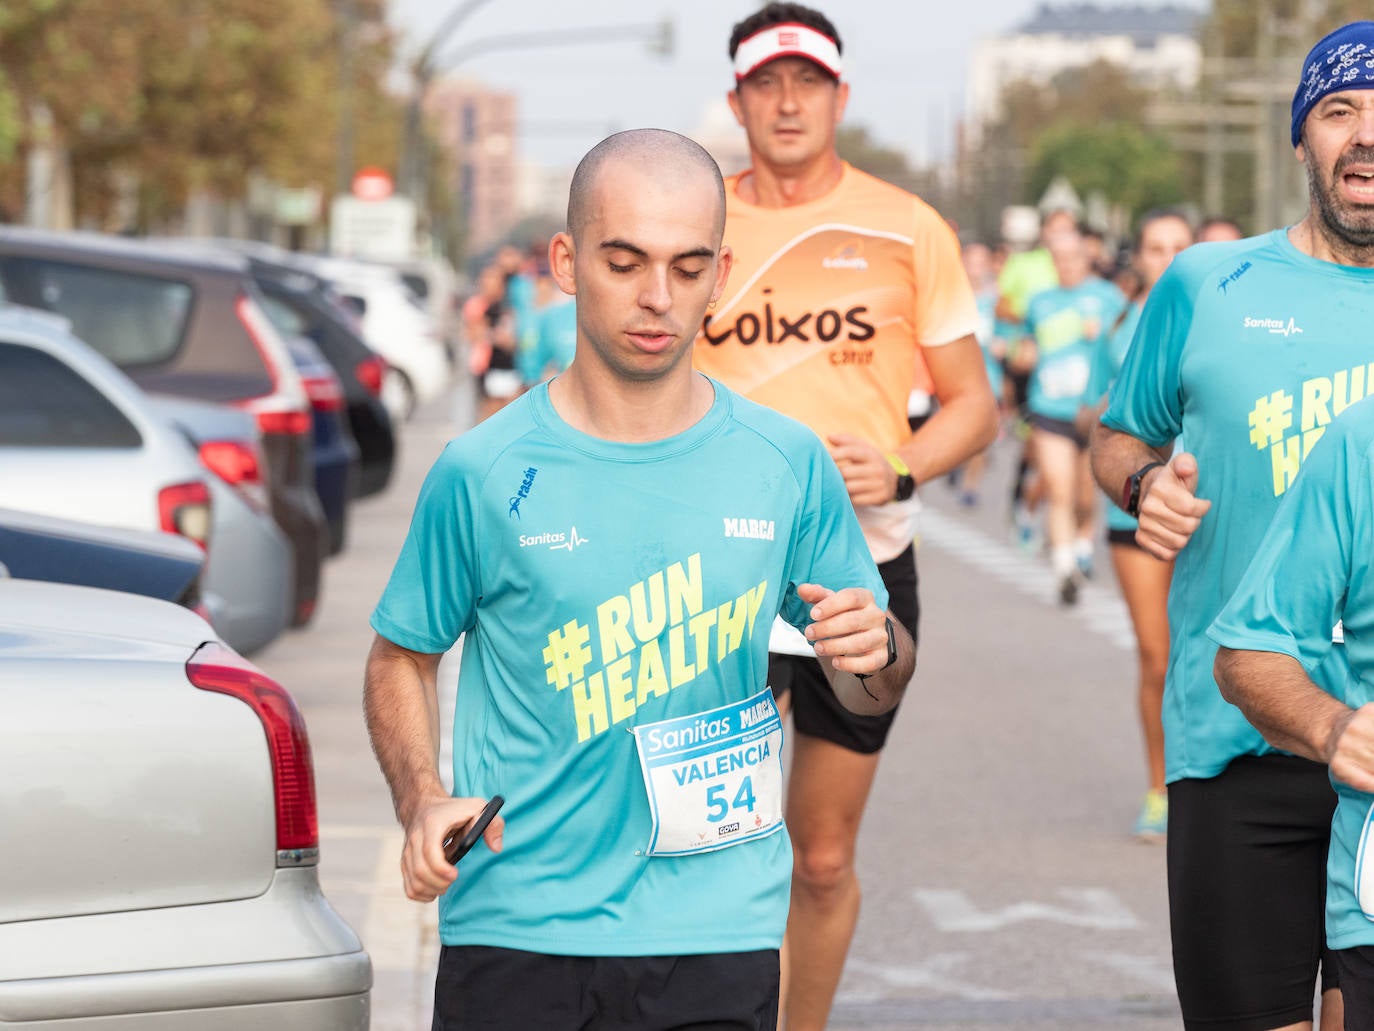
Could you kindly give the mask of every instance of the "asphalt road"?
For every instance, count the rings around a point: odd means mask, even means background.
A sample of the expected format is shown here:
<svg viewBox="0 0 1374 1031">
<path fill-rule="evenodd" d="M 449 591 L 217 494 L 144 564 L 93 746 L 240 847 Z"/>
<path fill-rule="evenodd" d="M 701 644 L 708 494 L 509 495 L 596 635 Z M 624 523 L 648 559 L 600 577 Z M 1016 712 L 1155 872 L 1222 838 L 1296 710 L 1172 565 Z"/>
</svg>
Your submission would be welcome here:
<svg viewBox="0 0 1374 1031">
<path fill-rule="evenodd" d="M 1046 563 L 1009 542 L 1003 500 L 1012 453 L 1007 443 L 997 446 L 984 503 L 968 511 L 943 483 L 927 485 L 919 564 L 923 615 L 917 676 L 890 740 L 862 831 L 859 863 L 866 900 L 831 1024 L 835 1029 L 1160 1029 L 1180 1027 L 1170 971 L 1163 850 L 1128 837 L 1144 787 L 1143 758 L 1134 719 L 1134 663 L 1128 623 L 1104 563 L 1075 610 L 1056 606 Z M 385 786 L 368 746 L 361 710 L 362 664 L 372 635 L 366 621 L 399 548 L 423 473 L 471 410 L 451 399 L 423 410 L 405 427 L 396 478 L 386 493 L 354 505 L 348 550 L 326 568 L 322 602 L 311 627 L 285 636 L 254 659 L 292 691 L 304 712 L 313 745 L 320 809 L 323 886 L 333 904 L 362 936 L 374 961 L 373 1027 L 379 1031 L 427 1029 L 437 948 L 434 907 L 410 903 L 400 890 L 399 839 Z"/>
</svg>

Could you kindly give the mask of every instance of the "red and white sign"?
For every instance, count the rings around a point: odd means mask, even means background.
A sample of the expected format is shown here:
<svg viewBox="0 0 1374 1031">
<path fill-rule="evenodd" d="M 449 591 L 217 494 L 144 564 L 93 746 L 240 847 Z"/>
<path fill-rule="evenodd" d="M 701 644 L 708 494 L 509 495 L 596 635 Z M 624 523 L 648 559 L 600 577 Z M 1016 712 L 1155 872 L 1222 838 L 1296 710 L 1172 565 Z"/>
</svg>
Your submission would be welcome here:
<svg viewBox="0 0 1374 1031">
<path fill-rule="evenodd" d="M 356 173 L 352 181 L 352 191 L 354 196 L 362 200 L 377 201 L 388 199 L 393 194 L 393 180 L 383 169 L 369 166 L 361 169 Z"/>
</svg>

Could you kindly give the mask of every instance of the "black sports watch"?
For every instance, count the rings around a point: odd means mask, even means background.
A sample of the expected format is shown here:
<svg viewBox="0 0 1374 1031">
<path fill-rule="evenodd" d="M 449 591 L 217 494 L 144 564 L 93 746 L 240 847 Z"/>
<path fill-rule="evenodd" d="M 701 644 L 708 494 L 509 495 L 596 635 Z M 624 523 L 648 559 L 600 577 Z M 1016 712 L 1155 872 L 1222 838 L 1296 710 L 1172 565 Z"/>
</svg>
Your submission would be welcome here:
<svg viewBox="0 0 1374 1031">
<path fill-rule="evenodd" d="M 872 673 L 859 673 L 855 674 L 861 681 L 892 666 L 897 660 L 898 655 L 895 637 L 895 629 L 892 617 L 888 616 L 885 621 L 887 640 L 887 659 L 884 665 Z"/>
<path fill-rule="evenodd" d="M 916 487 L 916 482 L 909 468 L 902 459 L 893 452 L 885 456 L 887 461 L 897 473 L 896 491 L 892 500 L 900 502 L 909 500 L 914 494 Z"/>
<path fill-rule="evenodd" d="M 1123 487 L 1122 508 L 1129 516 L 1138 517 L 1141 498 L 1141 489 L 1144 476 L 1153 469 L 1166 464 L 1160 461 L 1153 461 L 1146 464 L 1128 477 Z"/>
</svg>

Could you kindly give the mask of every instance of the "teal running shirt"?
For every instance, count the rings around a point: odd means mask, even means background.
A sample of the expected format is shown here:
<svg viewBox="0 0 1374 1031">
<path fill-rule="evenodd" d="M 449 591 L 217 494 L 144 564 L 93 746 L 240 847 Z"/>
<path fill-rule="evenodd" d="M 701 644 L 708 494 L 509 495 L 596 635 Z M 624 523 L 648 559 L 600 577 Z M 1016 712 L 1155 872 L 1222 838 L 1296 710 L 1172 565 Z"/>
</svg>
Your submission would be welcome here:
<svg viewBox="0 0 1374 1031">
<path fill-rule="evenodd" d="M 1178 254 L 1152 291 L 1102 422 L 1157 447 L 1179 438 L 1177 447 L 1198 457 L 1198 495 L 1214 504 L 1176 560 L 1169 601 L 1171 645 L 1163 711 L 1167 780 L 1215 777 L 1234 757 L 1273 751 L 1235 708 L 1221 698 L 1212 675 L 1216 647 L 1205 631 L 1231 595 L 1305 456 L 1333 419 L 1365 395 L 1371 384 L 1369 325 L 1374 324 L 1374 271 L 1321 262 L 1293 248 L 1284 229 L 1241 241 L 1198 244 Z M 1322 686 L 1340 691 L 1344 665 L 1315 671 Z"/>
<path fill-rule="evenodd" d="M 1088 382 L 1097 345 L 1125 306 L 1124 297 L 1116 286 L 1097 277 L 1091 277 L 1072 288 L 1058 287 L 1033 295 L 1027 308 L 1026 325 L 1037 346 L 1037 360 L 1028 385 L 1027 406 L 1031 413 L 1050 419 L 1072 422 L 1078 414 Z"/>
<path fill-rule="evenodd" d="M 1094 350 L 1088 386 L 1082 400 L 1083 405 L 1095 409 L 1105 398 L 1123 366 L 1142 313 L 1143 305 L 1137 301 L 1130 303 L 1113 329 L 1110 325 L 1106 336 Z M 1106 524 L 1109 530 L 1135 532 L 1139 522 L 1119 507 L 1119 498 L 1109 498 L 1106 507 Z"/>
<path fill-rule="evenodd" d="M 1304 462 L 1302 473 L 1286 495 L 1236 591 L 1208 631 L 1215 643 L 1234 649 L 1274 652 L 1292 656 L 1324 688 L 1345 659 L 1350 674 L 1335 694 L 1354 708 L 1374 700 L 1374 580 L 1368 555 L 1374 543 L 1374 399 L 1358 403 L 1329 429 Z M 1374 797 L 1331 778 L 1338 797 L 1328 861 L 1326 920 L 1328 945 L 1335 950 L 1374 944 L 1374 849 L 1370 840 Z M 1331 626 L 1343 620 L 1344 647 L 1332 644 Z"/>
<path fill-rule="evenodd" d="M 613 443 L 579 433 L 557 416 L 543 383 L 448 445 L 422 488 L 407 539 L 371 623 L 378 634 L 414 652 L 442 653 L 463 637 L 453 737 L 455 795 L 506 797 L 504 847 L 499 855 L 479 846 L 462 860 L 460 878 L 440 901 L 441 940 L 448 945 L 485 945 L 562 955 L 679 955 L 779 948 L 788 910 L 792 849 L 780 821 L 769 829 L 765 779 L 772 776 L 779 797 L 781 731 L 760 738 L 777 720 L 766 686 L 769 628 L 776 612 L 800 629 L 811 622 L 796 584 L 869 588 L 882 608 L 888 601 L 836 466 L 814 432 L 713 382 L 716 398 L 708 414 L 685 433 L 647 444 Z M 670 815 L 695 805 L 691 840 L 670 847 Z M 664 766 L 661 747 L 680 749 L 681 762 Z M 719 744 L 728 730 L 739 747 Z"/>
</svg>

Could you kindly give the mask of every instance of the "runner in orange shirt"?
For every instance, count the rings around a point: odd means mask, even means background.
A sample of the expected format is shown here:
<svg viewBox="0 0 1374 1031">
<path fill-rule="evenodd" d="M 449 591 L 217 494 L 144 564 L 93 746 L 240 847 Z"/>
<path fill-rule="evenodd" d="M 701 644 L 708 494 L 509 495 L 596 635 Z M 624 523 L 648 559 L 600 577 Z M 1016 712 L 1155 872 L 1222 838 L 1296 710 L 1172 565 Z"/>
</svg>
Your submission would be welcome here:
<svg viewBox="0 0 1374 1031">
<path fill-rule="evenodd" d="M 728 180 L 726 238 L 735 255 L 735 270 L 725 293 L 705 320 L 694 354 L 698 368 L 738 391 L 804 422 L 826 441 L 842 472 L 872 553 L 889 589 L 891 611 L 916 638 L 915 485 L 946 473 L 988 445 L 996 434 L 997 414 L 976 336 L 978 314 L 954 233 L 940 215 L 917 197 L 848 166 L 836 153 L 835 134 L 850 91 L 841 76 L 840 37 L 827 17 L 799 4 L 771 3 L 735 26 L 729 44 L 737 81 L 728 101 L 749 139 L 752 168 Z M 854 869 L 854 841 L 892 717 L 851 717 L 837 704 L 804 640 L 775 637 L 769 672 L 775 694 L 789 694 L 795 732 L 786 811 L 795 857 L 784 969 L 784 1012 L 790 1029 L 824 1028 L 857 919 L 861 893 Z M 927 383 L 940 408 L 914 435 L 907 422 L 907 398 L 916 383 Z"/>
</svg>

